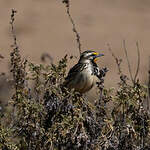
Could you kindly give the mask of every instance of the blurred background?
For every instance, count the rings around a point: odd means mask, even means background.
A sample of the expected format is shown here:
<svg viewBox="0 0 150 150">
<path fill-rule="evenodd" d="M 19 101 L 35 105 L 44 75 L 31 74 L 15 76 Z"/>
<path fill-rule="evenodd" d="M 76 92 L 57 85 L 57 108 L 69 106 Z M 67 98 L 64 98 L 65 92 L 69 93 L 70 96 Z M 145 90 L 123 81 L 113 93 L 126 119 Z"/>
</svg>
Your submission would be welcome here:
<svg viewBox="0 0 150 150">
<path fill-rule="evenodd" d="M 81 38 L 82 50 L 93 49 L 106 55 L 98 61 L 98 65 L 102 67 L 108 67 L 109 71 L 106 76 L 105 85 L 107 87 L 116 87 L 119 77 L 117 67 L 113 58 L 108 49 L 107 42 L 111 45 L 112 50 L 116 56 L 123 59 L 122 66 L 124 73 L 128 74 L 128 68 L 127 63 L 123 49 L 123 40 L 126 40 L 126 44 L 131 65 L 132 73 L 135 74 L 137 63 L 136 41 L 138 41 L 140 50 L 141 58 L 139 76 L 140 81 L 144 83 L 148 80 L 148 73 L 150 50 L 150 0 L 109 0 L 71 0 L 70 12 L 75 22 L 76 26 Z M 67 54 L 79 57 L 79 53 L 75 35 L 72 30 L 72 25 L 68 18 L 65 6 L 61 0 L 26 0 L 22 1 L 18 0 L 0 0 L 0 52 L 5 58 L 0 60 L 0 72 L 7 72 L 9 64 L 9 55 L 11 51 L 10 46 L 13 42 L 10 29 L 10 17 L 12 8 L 16 9 L 18 12 L 15 17 L 15 30 L 17 37 L 17 39 L 22 56 L 32 62 L 41 63 L 41 55 L 44 53 L 48 53 L 53 59 L 56 62 Z M 71 59 L 68 64 L 68 69 L 75 63 L 76 63 L 78 59 Z M 4 92 L 1 88 L 0 94 Z"/>
</svg>

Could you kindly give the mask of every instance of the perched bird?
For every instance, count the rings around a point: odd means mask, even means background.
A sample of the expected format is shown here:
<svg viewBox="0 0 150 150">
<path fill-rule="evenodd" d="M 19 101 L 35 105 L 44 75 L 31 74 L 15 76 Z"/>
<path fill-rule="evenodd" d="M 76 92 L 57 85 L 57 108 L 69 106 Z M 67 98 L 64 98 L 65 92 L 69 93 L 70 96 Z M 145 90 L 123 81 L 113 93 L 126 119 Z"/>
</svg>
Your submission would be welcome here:
<svg viewBox="0 0 150 150">
<path fill-rule="evenodd" d="M 95 84 L 97 80 L 100 73 L 99 69 L 96 63 L 98 57 L 104 56 L 104 54 L 100 54 L 94 51 L 90 50 L 86 51 L 84 51 L 81 55 L 79 60 L 78 63 L 71 68 L 66 78 L 65 79 L 65 86 L 69 88 L 70 89 L 74 88 L 77 91 L 81 93 L 84 93 L 90 90 Z"/>
</svg>

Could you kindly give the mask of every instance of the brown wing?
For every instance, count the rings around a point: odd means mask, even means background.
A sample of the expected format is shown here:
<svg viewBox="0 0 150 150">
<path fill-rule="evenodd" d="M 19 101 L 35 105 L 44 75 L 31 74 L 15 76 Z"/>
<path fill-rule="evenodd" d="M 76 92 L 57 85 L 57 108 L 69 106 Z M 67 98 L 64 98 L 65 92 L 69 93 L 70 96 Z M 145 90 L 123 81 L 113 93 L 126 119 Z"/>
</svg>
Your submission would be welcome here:
<svg viewBox="0 0 150 150">
<path fill-rule="evenodd" d="M 81 72 L 82 70 L 86 68 L 86 64 L 81 63 L 83 64 L 79 63 L 77 64 L 71 68 L 66 78 L 64 79 L 69 80 L 71 80 L 75 77 L 77 73 Z"/>
</svg>

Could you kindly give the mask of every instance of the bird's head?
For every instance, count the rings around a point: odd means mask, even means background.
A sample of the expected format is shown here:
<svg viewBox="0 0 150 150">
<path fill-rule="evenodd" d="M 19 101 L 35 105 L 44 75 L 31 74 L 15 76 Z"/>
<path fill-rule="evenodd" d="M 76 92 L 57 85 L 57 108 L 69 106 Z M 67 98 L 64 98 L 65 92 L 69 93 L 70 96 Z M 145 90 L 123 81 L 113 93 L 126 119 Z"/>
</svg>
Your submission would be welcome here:
<svg viewBox="0 0 150 150">
<path fill-rule="evenodd" d="M 81 54 L 79 62 L 86 62 L 91 61 L 96 63 L 96 61 L 97 61 L 99 57 L 104 56 L 104 54 L 100 54 L 92 50 L 89 50 L 85 51 Z"/>
</svg>

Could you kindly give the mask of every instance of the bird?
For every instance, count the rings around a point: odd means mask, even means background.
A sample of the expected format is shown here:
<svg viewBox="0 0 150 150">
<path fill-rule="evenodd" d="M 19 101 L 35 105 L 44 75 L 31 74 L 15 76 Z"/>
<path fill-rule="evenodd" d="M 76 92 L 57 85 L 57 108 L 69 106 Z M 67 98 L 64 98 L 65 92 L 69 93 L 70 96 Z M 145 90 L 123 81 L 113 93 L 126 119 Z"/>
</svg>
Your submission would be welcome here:
<svg viewBox="0 0 150 150">
<path fill-rule="evenodd" d="M 104 54 L 100 54 L 97 52 L 93 50 L 87 50 L 82 53 L 81 52 L 80 58 L 77 64 L 76 64 L 70 69 L 66 78 L 65 79 L 64 85 L 69 89 L 76 89 L 74 90 L 82 94 L 87 92 L 92 89 L 95 84 L 97 81 L 100 74 L 100 70 L 96 62 L 97 61 L 99 57 L 104 56 Z"/>
</svg>

